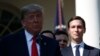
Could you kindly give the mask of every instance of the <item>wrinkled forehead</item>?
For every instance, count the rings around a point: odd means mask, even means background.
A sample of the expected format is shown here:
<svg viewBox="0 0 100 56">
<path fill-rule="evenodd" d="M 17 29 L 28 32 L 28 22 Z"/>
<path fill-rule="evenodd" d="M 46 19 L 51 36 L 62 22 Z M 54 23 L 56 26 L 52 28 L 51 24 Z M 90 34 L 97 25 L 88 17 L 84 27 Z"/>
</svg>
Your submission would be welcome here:
<svg viewBox="0 0 100 56">
<path fill-rule="evenodd" d="M 30 9 L 25 11 L 27 12 L 25 13 L 43 13 L 43 11 L 42 10 Z"/>
<path fill-rule="evenodd" d="M 42 15 L 44 13 L 40 12 L 38 12 L 30 11 L 24 14 L 25 15 Z"/>
</svg>

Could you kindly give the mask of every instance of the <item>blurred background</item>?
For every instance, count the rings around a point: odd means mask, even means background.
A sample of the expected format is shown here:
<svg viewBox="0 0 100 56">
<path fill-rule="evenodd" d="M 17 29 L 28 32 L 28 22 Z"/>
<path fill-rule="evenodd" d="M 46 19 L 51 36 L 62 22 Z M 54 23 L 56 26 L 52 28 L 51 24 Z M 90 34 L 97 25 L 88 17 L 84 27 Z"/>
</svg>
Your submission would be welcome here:
<svg viewBox="0 0 100 56">
<path fill-rule="evenodd" d="M 21 25 L 19 20 L 20 16 L 20 8 L 24 6 L 24 5 L 31 4 L 31 3 L 38 4 L 44 7 L 44 11 L 45 11 L 44 15 L 44 19 L 43 30 L 48 30 L 48 29 L 53 31 L 54 29 L 54 21 L 56 17 L 56 12 L 57 0 L 0 0 L 0 36 L 2 36 L 6 35 L 10 33 L 16 32 L 21 29 Z M 77 15 L 83 17 L 85 20 L 87 25 L 86 26 L 86 32 L 84 38 L 84 42 L 85 42 L 89 45 L 99 48 L 100 48 L 100 10 L 99 12 L 100 8 L 100 0 L 63 0 L 63 15 L 65 23 L 69 20 L 68 19 L 72 17 L 73 16 Z"/>
<path fill-rule="evenodd" d="M 44 17 L 44 21 L 43 30 L 47 30 L 48 29 L 53 31 L 54 29 L 54 20 L 56 17 L 56 9 L 57 3 L 56 5 L 57 1 L 58 0 L 0 0 L 0 36 L 3 36 L 9 33 L 12 33 L 18 31 L 20 28 L 21 30 L 21 25 L 19 19 L 19 14 L 20 16 L 19 11 L 19 9 L 23 6 L 31 3 L 38 4 L 44 7 L 44 12 L 45 10 Z M 75 15 L 75 1 L 73 0 L 63 0 L 63 14 L 65 22 L 67 22 L 67 20 L 71 17 Z"/>
</svg>

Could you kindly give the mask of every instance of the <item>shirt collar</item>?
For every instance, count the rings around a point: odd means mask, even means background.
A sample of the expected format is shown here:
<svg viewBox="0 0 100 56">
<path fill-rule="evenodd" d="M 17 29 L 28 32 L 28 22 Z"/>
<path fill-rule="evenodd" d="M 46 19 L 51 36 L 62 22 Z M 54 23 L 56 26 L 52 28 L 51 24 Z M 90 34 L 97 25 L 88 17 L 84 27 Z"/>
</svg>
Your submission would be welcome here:
<svg viewBox="0 0 100 56">
<path fill-rule="evenodd" d="M 78 44 L 71 42 L 72 49 L 73 48 L 77 47 L 75 46 L 77 45 L 81 45 L 79 46 L 84 48 L 84 42 L 82 42 Z"/>
<path fill-rule="evenodd" d="M 25 30 L 25 34 L 26 38 L 27 41 L 31 41 L 33 36 L 34 35 L 30 34 L 27 30 Z"/>
</svg>

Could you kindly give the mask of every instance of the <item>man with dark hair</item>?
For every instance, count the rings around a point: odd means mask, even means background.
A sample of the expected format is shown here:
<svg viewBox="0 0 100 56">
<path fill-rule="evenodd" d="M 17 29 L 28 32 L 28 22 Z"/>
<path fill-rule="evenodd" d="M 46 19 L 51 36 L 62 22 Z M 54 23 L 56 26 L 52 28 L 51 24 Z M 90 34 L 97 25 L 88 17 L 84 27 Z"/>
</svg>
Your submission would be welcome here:
<svg viewBox="0 0 100 56">
<path fill-rule="evenodd" d="M 62 51 L 66 50 L 67 47 L 69 43 L 69 39 L 68 34 L 64 31 L 59 31 L 59 30 L 55 32 L 55 37 L 56 39 L 59 43 L 60 48 L 62 56 L 67 56 L 67 54 L 64 54 L 66 53 Z"/>
<path fill-rule="evenodd" d="M 55 41 L 55 40 L 48 38 L 45 36 L 40 36 L 40 33 L 42 29 L 43 21 L 43 9 L 40 5 L 34 4 L 31 4 L 27 5 L 21 8 L 21 23 L 23 27 L 24 28 L 19 31 L 13 34 L 11 34 L 7 36 L 2 38 L 0 45 L 0 56 L 61 56 L 59 44 L 58 46 L 58 42 Z"/>
<path fill-rule="evenodd" d="M 66 32 L 62 31 L 57 31 L 55 32 L 55 36 L 56 40 L 59 42 L 60 49 L 67 47 L 69 41 L 68 34 Z"/>
<path fill-rule="evenodd" d="M 72 17 L 68 22 L 68 26 L 67 24 L 68 28 L 68 33 L 71 40 L 71 44 L 69 45 L 70 46 L 65 49 L 67 50 L 64 50 L 65 54 L 67 54 L 67 56 L 100 56 L 100 49 L 95 48 L 88 45 L 83 42 L 83 34 L 85 33 L 86 29 L 85 23 L 84 19 L 79 16 L 76 16 Z"/>
</svg>

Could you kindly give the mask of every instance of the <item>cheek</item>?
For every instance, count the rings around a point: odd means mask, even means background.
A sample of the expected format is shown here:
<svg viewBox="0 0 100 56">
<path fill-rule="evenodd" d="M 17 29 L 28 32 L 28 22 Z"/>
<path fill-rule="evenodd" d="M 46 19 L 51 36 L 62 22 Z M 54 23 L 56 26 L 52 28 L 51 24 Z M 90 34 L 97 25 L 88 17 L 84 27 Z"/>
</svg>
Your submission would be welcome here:
<svg viewBox="0 0 100 56">
<path fill-rule="evenodd" d="M 85 33 L 85 31 L 81 29 L 78 31 L 81 33 Z"/>
<path fill-rule="evenodd" d="M 41 24 L 43 24 L 43 21 L 41 20 L 38 22 Z"/>
<path fill-rule="evenodd" d="M 32 23 L 28 22 L 26 22 L 25 25 L 30 27 L 31 25 L 32 27 Z"/>
<path fill-rule="evenodd" d="M 32 28 L 33 27 L 32 24 L 33 23 L 27 22 L 24 23 L 25 26 L 24 27 L 28 28 Z"/>
<path fill-rule="evenodd" d="M 69 29 L 68 34 L 72 34 L 73 32 L 74 31 Z"/>
<path fill-rule="evenodd" d="M 68 31 L 69 37 L 73 37 L 73 35 L 74 37 L 73 32 L 69 31 L 69 33 Z"/>
<path fill-rule="evenodd" d="M 64 43 L 60 41 L 59 44 L 60 44 Z"/>
</svg>

